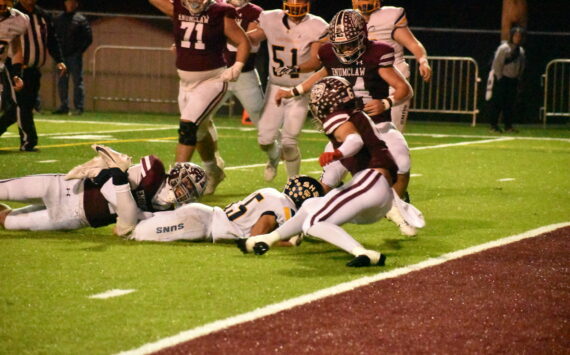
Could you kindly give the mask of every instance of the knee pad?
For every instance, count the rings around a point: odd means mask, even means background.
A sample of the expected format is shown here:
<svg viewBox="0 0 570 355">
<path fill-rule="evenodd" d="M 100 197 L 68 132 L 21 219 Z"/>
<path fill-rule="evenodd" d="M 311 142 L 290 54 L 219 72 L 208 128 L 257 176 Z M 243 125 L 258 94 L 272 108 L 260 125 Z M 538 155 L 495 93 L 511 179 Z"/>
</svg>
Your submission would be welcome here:
<svg viewBox="0 0 570 355">
<path fill-rule="evenodd" d="M 194 122 L 184 121 L 180 121 L 179 131 L 178 129 L 179 138 L 178 142 L 181 144 L 191 146 L 195 146 L 197 141 L 197 134 L 198 126 Z"/>
<path fill-rule="evenodd" d="M 300 153 L 299 149 L 297 145 L 284 145 L 282 148 L 282 156 L 283 160 L 288 161 L 294 161 L 300 158 Z"/>
</svg>

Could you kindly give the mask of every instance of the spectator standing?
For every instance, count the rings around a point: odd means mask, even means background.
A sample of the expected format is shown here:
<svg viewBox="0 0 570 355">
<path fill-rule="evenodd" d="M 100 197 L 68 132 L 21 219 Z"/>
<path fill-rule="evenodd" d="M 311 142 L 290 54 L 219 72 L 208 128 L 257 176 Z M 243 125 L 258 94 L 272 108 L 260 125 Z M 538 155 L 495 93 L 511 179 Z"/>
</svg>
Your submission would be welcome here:
<svg viewBox="0 0 570 355">
<path fill-rule="evenodd" d="M 30 21 L 27 31 L 21 38 L 21 43 L 23 52 L 24 66 L 23 74 L 25 82 L 23 89 L 17 93 L 17 101 L 20 108 L 21 132 L 20 130 L 21 143 L 20 150 L 26 152 L 34 152 L 39 150 L 34 147 L 38 144 L 38 139 L 34 121 L 33 111 L 36 104 L 39 93 L 41 80 L 41 73 L 40 69 L 45 63 L 48 51 L 56 63 L 56 66 L 61 75 L 65 73 L 66 69 L 58 40 L 53 25 L 53 21 L 51 15 L 41 8 L 36 5 L 36 0 L 20 0 L 15 8 L 19 10 L 28 16 Z"/>
<path fill-rule="evenodd" d="M 73 85 L 73 89 L 74 113 L 78 115 L 82 114 L 84 110 L 84 94 L 83 69 L 83 54 L 92 43 L 92 32 L 88 21 L 83 15 L 77 12 L 79 4 L 79 0 L 64 0 L 65 12 L 59 16 L 54 21 L 55 31 L 60 41 L 64 62 L 67 68 L 67 72 L 58 79 L 58 92 L 60 100 L 60 106 L 53 114 L 65 114 L 69 113 L 68 87 L 70 75 L 72 77 Z"/>
<path fill-rule="evenodd" d="M 519 88 L 520 80 L 524 71 L 526 59 L 524 50 L 522 46 L 525 31 L 522 27 L 516 26 L 511 29 L 509 40 L 501 44 L 496 50 L 488 80 L 486 98 L 489 103 L 489 117 L 492 132 L 503 133 L 498 124 L 500 114 L 502 111 L 505 131 L 514 133 L 513 121 L 515 113 L 515 107 Z"/>
</svg>

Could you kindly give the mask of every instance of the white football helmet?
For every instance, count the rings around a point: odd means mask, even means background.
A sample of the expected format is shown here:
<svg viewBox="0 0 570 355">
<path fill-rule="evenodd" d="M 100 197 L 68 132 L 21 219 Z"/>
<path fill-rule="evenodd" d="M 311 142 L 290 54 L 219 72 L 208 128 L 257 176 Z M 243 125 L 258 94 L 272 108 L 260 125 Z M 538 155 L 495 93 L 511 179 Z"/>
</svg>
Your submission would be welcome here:
<svg viewBox="0 0 570 355">
<path fill-rule="evenodd" d="M 310 9 L 310 0 L 283 0 L 283 9 L 286 14 L 291 17 L 302 17 L 309 13 Z"/>
<path fill-rule="evenodd" d="M 207 184 L 207 179 L 205 171 L 198 165 L 190 162 L 177 162 L 171 169 L 168 175 L 167 181 L 173 192 L 178 203 L 183 204 L 196 201 L 202 196 Z"/>
<path fill-rule="evenodd" d="M 249 0 L 227 0 L 227 4 L 228 3 L 237 8 L 244 6 L 249 3 Z"/>
<path fill-rule="evenodd" d="M 369 14 L 380 8 L 380 0 L 352 0 L 353 9 L 359 11 L 363 14 Z"/>
<path fill-rule="evenodd" d="M 201 13 L 204 11 L 212 4 L 213 0 L 181 0 L 182 5 L 187 9 L 193 14 L 196 15 Z"/>
<path fill-rule="evenodd" d="M 354 62 L 362 56 L 366 49 L 367 41 L 367 32 L 365 18 L 358 12 L 349 8 L 349 10 L 340 10 L 333 18 L 330 23 L 328 31 L 330 43 L 332 43 L 334 52 L 341 63 L 346 64 L 350 64 Z"/>
</svg>

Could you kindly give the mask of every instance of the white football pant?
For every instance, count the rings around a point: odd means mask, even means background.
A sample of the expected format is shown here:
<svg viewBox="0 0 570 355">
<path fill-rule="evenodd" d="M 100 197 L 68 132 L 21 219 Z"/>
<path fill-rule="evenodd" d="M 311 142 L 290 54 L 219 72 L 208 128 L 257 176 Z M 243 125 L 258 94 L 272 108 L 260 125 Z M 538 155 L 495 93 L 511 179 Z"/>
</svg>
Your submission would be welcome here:
<svg viewBox="0 0 570 355">
<path fill-rule="evenodd" d="M 391 121 L 400 132 L 404 131 L 408 116 L 411 99 L 410 98 L 399 105 L 391 108 Z M 409 65 L 404 61 L 395 64 L 395 66 L 401 73 L 405 79 L 409 81 L 410 75 Z M 389 87 L 389 95 L 393 95 L 395 91 L 394 87 Z"/>
<path fill-rule="evenodd" d="M 40 175 L 34 175 L 11 179 L 0 180 L 0 200 L 6 200 L 33 203 L 39 206 L 26 207 L 12 211 L 7 217 L 5 223 L 5 229 L 26 230 L 69 230 L 88 226 L 83 206 L 83 186 L 84 180 L 64 180 L 64 174 L 44 174 Z"/>
</svg>

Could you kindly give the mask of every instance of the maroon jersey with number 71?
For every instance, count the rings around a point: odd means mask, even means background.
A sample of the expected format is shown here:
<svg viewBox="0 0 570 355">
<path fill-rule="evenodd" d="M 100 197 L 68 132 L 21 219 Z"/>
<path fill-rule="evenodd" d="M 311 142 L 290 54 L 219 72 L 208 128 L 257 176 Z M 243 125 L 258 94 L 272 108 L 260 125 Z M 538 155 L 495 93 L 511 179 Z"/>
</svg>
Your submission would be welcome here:
<svg viewBox="0 0 570 355">
<path fill-rule="evenodd" d="M 223 56 L 226 45 L 226 37 L 224 33 L 224 18 L 227 17 L 233 20 L 236 18 L 236 11 L 233 6 L 223 3 L 213 2 L 200 14 L 194 15 L 181 4 L 181 0 L 173 0 L 174 12 L 174 17 L 173 21 L 176 50 L 176 67 L 181 70 L 188 71 L 205 71 L 227 66 Z"/>
</svg>

